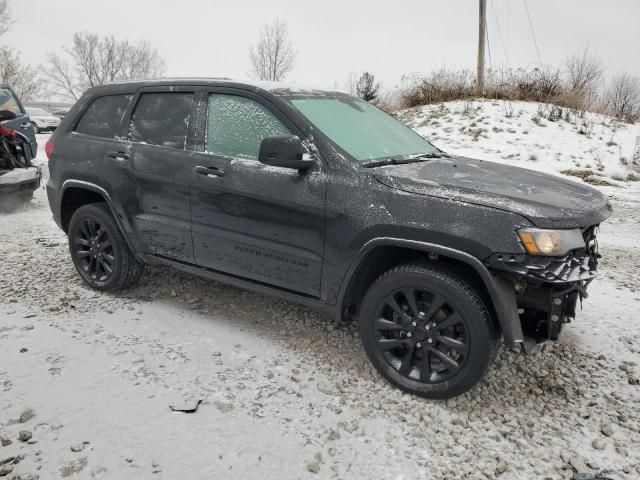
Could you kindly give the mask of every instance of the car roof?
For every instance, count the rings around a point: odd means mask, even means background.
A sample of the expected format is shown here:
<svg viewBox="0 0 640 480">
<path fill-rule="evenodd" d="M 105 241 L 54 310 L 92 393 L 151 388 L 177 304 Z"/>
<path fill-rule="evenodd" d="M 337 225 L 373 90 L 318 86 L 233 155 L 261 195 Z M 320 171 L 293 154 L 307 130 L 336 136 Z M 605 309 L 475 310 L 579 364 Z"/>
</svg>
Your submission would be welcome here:
<svg viewBox="0 0 640 480">
<path fill-rule="evenodd" d="M 261 90 L 279 96 L 304 95 L 347 95 L 341 92 L 320 89 L 282 82 L 276 82 L 252 80 L 236 80 L 225 77 L 187 77 L 183 78 L 169 78 L 149 79 L 118 81 L 102 86 L 94 87 L 89 90 L 92 94 L 119 93 L 146 87 L 167 86 L 224 86 L 233 87 L 255 91 Z"/>
</svg>

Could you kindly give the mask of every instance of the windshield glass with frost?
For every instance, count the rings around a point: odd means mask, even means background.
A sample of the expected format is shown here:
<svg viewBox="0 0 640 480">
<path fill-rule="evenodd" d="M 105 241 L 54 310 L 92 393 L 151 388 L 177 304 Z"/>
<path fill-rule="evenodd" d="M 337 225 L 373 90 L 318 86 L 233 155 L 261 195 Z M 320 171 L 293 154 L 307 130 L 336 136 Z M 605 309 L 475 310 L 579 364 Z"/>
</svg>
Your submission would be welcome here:
<svg viewBox="0 0 640 480">
<path fill-rule="evenodd" d="M 340 147 L 357 160 L 362 162 L 430 153 L 437 153 L 438 149 L 405 125 L 368 102 L 350 97 L 308 97 L 306 98 L 291 98 L 291 103 L 316 127 Z"/>
</svg>

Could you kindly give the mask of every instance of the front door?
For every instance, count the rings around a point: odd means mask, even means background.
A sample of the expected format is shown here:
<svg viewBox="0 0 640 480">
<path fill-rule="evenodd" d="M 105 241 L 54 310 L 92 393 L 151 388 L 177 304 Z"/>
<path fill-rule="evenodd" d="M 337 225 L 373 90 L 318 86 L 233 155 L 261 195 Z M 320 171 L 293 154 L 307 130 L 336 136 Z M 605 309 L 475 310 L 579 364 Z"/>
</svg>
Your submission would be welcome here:
<svg viewBox="0 0 640 480">
<path fill-rule="evenodd" d="M 257 161 L 260 140 L 268 136 L 294 133 L 299 134 L 276 107 L 257 96 L 240 91 L 223 89 L 205 93 L 202 102 L 207 114 L 202 115 L 204 152 L 196 155 L 191 184 L 192 227 L 196 263 L 205 267 L 313 296 L 319 296 L 324 249 L 326 176 L 320 163 L 312 170 L 301 174 L 297 170 L 267 166 Z"/>
<path fill-rule="evenodd" d="M 128 115 L 130 119 L 123 127 L 119 141 L 108 149 L 101 168 L 101 177 L 104 183 L 110 186 L 119 202 L 138 242 L 137 248 L 144 253 L 148 253 L 186 262 L 193 262 L 193 248 L 191 236 L 191 228 L 189 182 L 194 162 L 190 153 L 190 122 L 194 112 L 194 91 L 187 88 L 168 90 L 160 88 L 151 88 L 139 92 Z"/>
</svg>

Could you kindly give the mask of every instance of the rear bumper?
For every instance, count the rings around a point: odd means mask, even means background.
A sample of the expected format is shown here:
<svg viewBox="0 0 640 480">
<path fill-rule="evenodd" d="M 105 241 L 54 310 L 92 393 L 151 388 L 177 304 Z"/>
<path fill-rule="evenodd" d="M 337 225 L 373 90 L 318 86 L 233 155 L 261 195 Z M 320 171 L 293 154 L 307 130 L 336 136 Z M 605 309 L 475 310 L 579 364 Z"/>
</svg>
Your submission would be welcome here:
<svg viewBox="0 0 640 480">
<path fill-rule="evenodd" d="M 20 192 L 29 192 L 37 190 L 40 186 L 41 182 L 41 172 L 39 168 L 35 167 L 31 167 L 27 168 L 17 168 L 6 173 L 0 176 L 0 194 L 10 194 Z"/>
</svg>

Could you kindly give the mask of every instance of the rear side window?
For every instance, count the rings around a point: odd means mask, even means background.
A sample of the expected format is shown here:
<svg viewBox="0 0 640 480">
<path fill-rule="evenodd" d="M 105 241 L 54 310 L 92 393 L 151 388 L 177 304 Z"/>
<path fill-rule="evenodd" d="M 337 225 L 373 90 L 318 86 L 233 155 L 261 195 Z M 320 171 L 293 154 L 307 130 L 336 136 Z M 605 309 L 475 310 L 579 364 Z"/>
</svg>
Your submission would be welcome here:
<svg viewBox="0 0 640 480">
<path fill-rule="evenodd" d="M 181 149 L 185 149 L 187 131 L 193 103 L 193 93 L 166 92 L 168 93 L 146 93 L 142 94 L 136 106 L 130 122 L 129 137 L 130 141 Z"/>
<path fill-rule="evenodd" d="M 12 93 L 8 88 L 0 88 L 0 110 L 7 110 L 12 112 L 19 116 L 24 115 L 16 99 Z"/>
<path fill-rule="evenodd" d="M 210 94 L 208 104 L 208 112 L 206 136 L 207 153 L 231 157 L 257 160 L 260 143 L 265 137 L 291 134 L 290 130 L 269 110 L 261 104 L 251 99 L 234 95 L 220 94 Z"/>
<path fill-rule="evenodd" d="M 132 98 L 132 95 L 110 95 L 96 98 L 85 111 L 78 123 L 75 129 L 76 132 L 103 138 L 115 138 L 127 109 Z"/>
</svg>

